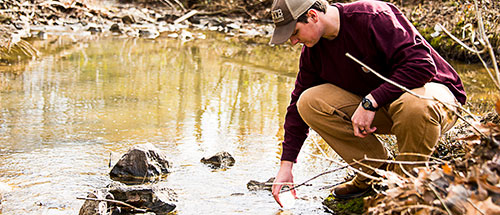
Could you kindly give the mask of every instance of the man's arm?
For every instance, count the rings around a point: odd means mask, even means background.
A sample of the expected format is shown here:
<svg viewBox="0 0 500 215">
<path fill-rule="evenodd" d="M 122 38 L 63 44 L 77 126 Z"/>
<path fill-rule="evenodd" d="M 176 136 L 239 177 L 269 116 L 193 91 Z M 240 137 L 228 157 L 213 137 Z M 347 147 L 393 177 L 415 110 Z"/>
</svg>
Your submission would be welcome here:
<svg viewBox="0 0 500 215">
<path fill-rule="evenodd" d="M 388 4 L 392 10 L 377 14 L 371 21 L 370 26 L 371 37 L 380 54 L 384 56 L 387 64 L 391 66 L 389 79 L 397 83 L 410 89 L 421 87 L 435 76 L 437 72 L 435 64 L 431 54 L 431 47 L 414 27 L 394 5 Z M 370 93 L 379 106 L 384 106 L 390 103 L 399 97 L 403 92 L 401 89 L 386 82 L 381 85 Z"/>
<path fill-rule="evenodd" d="M 285 132 L 284 137 L 280 168 L 275 179 L 275 183 L 272 187 L 273 196 L 280 206 L 282 205 L 279 199 L 279 192 L 283 186 L 283 183 L 288 183 L 293 184 L 293 176 L 292 171 L 293 165 L 308 134 L 309 126 L 303 121 L 298 112 L 296 104 L 303 91 L 313 86 L 317 85 L 321 82 L 319 78 L 312 68 L 313 63 L 310 60 L 310 50 L 304 47 L 301 54 L 299 67 L 299 71 L 293 92 L 292 92 L 290 105 L 288 106 L 286 115 L 284 128 Z M 292 190 L 292 193 L 295 197 L 295 190 Z"/>
<path fill-rule="evenodd" d="M 305 139 L 307 138 L 309 127 L 303 120 L 297 110 L 297 102 L 302 92 L 309 88 L 322 83 L 323 82 L 315 72 L 314 65 L 320 62 L 312 62 L 312 50 L 304 46 L 301 54 L 299 66 L 299 70 L 295 84 L 295 87 L 291 95 L 291 100 L 290 104 L 287 108 L 287 112 L 285 118 L 284 131 L 284 140 L 282 144 L 283 149 L 281 159 L 283 160 L 295 162 Z"/>
</svg>

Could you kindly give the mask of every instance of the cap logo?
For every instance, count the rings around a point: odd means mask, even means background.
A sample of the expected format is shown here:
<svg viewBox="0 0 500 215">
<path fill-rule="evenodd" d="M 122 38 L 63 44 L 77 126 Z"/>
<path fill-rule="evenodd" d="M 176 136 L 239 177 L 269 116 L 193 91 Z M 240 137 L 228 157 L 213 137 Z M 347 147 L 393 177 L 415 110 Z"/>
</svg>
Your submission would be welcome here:
<svg viewBox="0 0 500 215">
<path fill-rule="evenodd" d="M 274 23 L 278 23 L 279 22 L 284 21 L 284 17 L 283 13 L 281 9 L 275 9 L 277 10 L 273 10 L 271 13 L 272 18 Z"/>
</svg>

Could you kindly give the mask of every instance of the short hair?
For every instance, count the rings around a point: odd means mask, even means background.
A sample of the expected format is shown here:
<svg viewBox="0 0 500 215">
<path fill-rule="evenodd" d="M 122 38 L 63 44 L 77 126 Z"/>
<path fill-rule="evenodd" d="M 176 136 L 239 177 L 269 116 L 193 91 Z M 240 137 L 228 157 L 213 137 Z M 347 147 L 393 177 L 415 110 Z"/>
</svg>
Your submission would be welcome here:
<svg viewBox="0 0 500 215">
<path fill-rule="evenodd" d="M 326 2 L 321 0 L 317 0 L 309 9 L 297 18 L 297 22 L 308 23 L 307 18 L 308 20 L 307 13 L 308 11 L 312 9 L 314 9 L 323 13 L 326 13 L 327 4 Z"/>
</svg>

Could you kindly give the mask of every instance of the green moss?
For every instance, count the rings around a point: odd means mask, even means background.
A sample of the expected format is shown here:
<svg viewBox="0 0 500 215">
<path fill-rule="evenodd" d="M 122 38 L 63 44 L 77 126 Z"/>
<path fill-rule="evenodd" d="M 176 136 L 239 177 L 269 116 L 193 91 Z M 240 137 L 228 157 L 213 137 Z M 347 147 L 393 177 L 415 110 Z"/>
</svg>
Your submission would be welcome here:
<svg viewBox="0 0 500 215">
<path fill-rule="evenodd" d="M 343 200 L 345 199 L 336 199 L 334 196 L 330 195 L 323 201 L 323 204 L 331 210 L 332 210 L 334 214 L 362 214 L 364 211 L 364 203 L 363 198 L 366 196 L 358 197 L 358 198 Z"/>
</svg>

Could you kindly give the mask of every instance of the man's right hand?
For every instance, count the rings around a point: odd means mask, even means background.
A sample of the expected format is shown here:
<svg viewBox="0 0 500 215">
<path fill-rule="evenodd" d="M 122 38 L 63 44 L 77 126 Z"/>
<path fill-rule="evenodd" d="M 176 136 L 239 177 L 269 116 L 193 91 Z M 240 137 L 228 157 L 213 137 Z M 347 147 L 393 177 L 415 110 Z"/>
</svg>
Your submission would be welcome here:
<svg viewBox="0 0 500 215">
<path fill-rule="evenodd" d="M 272 186 L 272 194 L 277 203 L 282 207 L 283 207 L 279 199 L 279 193 L 283 186 L 287 184 L 291 184 L 289 186 L 291 189 L 293 186 L 293 176 L 292 172 L 293 162 L 289 161 L 283 161 L 285 160 L 281 161 L 280 170 L 279 170 L 277 175 L 275 178 L 274 183 Z M 291 190 L 292 195 L 296 198 L 296 194 L 295 190 Z"/>
</svg>

